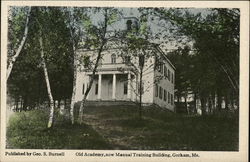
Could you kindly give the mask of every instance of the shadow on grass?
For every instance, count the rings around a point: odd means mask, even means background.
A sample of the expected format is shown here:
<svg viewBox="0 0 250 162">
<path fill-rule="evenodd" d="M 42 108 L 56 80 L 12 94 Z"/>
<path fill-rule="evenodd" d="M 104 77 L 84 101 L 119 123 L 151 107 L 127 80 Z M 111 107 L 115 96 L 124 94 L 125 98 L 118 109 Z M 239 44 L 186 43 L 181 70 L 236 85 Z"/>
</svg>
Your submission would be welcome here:
<svg viewBox="0 0 250 162">
<path fill-rule="evenodd" d="M 137 116 L 138 112 L 137 110 L 138 109 L 124 106 L 115 106 L 111 107 L 88 107 L 85 116 L 85 121 L 90 121 L 89 124 L 101 134 L 105 134 L 112 145 L 120 145 L 119 149 L 148 150 L 185 150 L 208 151 L 237 151 L 238 147 L 239 131 L 238 127 L 239 125 L 237 116 L 220 115 L 202 116 L 191 116 L 175 114 L 166 110 L 153 107 L 143 109 L 143 117 L 140 121 Z"/>
<path fill-rule="evenodd" d="M 48 111 L 44 110 L 36 110 L 18 113 L 11 118 L 7 130 L 8 148 L 35 149 L 109 149 L 132 150 L 185 150 L 208 151 L 238 151 L 239 137 L 239 121 L 237 116 L 222 115 L 206 116 L 194 116 L 180 115 L 161 109 L 155 107 L 143 108 L 143 118 L 139 121 L 137 107 L 130 107 L 126 106 L 92 107 L 87 107 L 84 111 L 84 120 L 85 124 L 81 125 L 78 124 L 72 125 L 69 120 L 59 115 L 55 117 L 55 124 L 53 129 L 46 129 L 48 118 Z"/>
<path fill-rule="evenodd" d="M 56 119 L 54 127 L 50 129 L 47 129 L 48 111 L 42 110 L 33 110 L 31 111 L 17 113 L 11 118 L 9 124 L 7 128 L 7 148 L 22 149 L 112 149 L 105 139 L 96 132 L 92 127 L 85 124 L 80 125 L 78 124 L 73 125 L 68 121 L 59 117 Z M 63 122 L 60 120 L 64 120 Z"/>
</svg>

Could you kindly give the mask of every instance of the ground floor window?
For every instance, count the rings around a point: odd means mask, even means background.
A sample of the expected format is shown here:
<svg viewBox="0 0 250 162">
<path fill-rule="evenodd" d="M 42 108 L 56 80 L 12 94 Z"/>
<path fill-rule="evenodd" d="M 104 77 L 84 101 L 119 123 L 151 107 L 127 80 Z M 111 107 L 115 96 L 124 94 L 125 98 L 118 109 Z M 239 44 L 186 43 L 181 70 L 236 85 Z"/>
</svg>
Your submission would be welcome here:
<svg viewBox="0 0 250 162">
<path fill-rule="evenodd" d="M 166 90 L 164 88 L 164 101 L 166 101 Z"/>
<path fill-rule="evenodd" d="M 171 94 L 171 105 L 173 105 L 173 94 Z"/>
<path fill-rule="evenodd" d="M 138 92 L 140 94 L 140 91 L 142 95 L 144 93 L 144 82 L 142 80 L 141 87 L 140 87 L 140 83 L 138 83 Z M 140 89 L 141 88 L 141 89 Z"/>
<path fill-rule="evenodd" d="M 155 88 L 155 97 L 158 97 L 158 85 L 156 83 Z"/>
<path fill-rule="evenodd" d="M 124 94 L 127 94 L 128 88 L 128 83 L 126 81 L 124 84 Z"/>
<path fill-rule="evenodd" d="M 98 84 L 96 84 L 95 91 L 96 96 L 98 93 Z"/>
<path fill-rule="evenodd" d="M 168 103 L 170 103 L 170 93 L 168 91 Z"/>
<path fill-rule="evenodd" d="M 159 98 L 162 99 L 162 87 L 160 87 L 159 92 Z"/>
</svg>

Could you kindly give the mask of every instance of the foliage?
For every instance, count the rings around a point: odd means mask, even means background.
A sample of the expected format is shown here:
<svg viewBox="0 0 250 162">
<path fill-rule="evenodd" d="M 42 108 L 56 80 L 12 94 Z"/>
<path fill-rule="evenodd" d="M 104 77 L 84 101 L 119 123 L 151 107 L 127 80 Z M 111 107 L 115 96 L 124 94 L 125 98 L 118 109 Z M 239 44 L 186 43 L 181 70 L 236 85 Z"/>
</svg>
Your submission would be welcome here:
<svg viewBox="0 0 250 162">
<path fill-rule="evenodd" d="M 183 55 L 180 53 L 186 53 L 183 51 L 177 50 L 170 52 L 169 56 L 173 58 L 173 60 L 178 60 L 177 69 L 181 69 L 183 73 L 187 73 L 189 75 L 183 79 L 190 84 L 187 87 L 201 98 L 203 108 L 207 99 L 211 96 L 217 95 L 219 101 L 217 107 L 221 107 L 221 98 L 224 97 L 226 102 L 226 107 L 227 107 L 230 99 L 231 104 L 237 103 L 239 92 L 239 19 L 240 11 L 237 9 L 207 9 L 206 14 L 198 13 L 194 14 L 191 10 L 185 9 L 178 9 L 172 8 L 168 9 L 162 8 L 157 8 L 148 10 L 152 11 L 160 20 L 166 21 L 165 28 L 169 28 L 169 21 L 173 27 L 173 34 L 176 39 L 180 37 L 187 37 L 192 43 L 190 53 L 191 62 L 187 61 L 183 58 L 178 58 L 178 56 L 174 56 L 174 52 L 178 55 Z M 181 87 L 178 82 L 178 81 L 183 82 L 177 77 L 177 87 L 180 91 Z M 190 44 L 187 40 L 185 46 L 190 46 Z M 181 64 L 182 64 L 188 68 L 182 68 Z M 186 90 L 182 90 L 179 92 L 183 92 Z"/>
<path fill-rule="evenodd" d="M 8 19 L 8 49 L 9 47 L 8 54 L 8 60 L 9 62 L 9 58 L 13 56 L 15 53 L 15 51 L 18 47 L 19 43 L 20 43 L 23 36 L 25 25 L 25 21 L 27 16 L 27 12 L 28 8 L 26 7 L 10 7 L 8 13 L 9 14 Z"/>
<path fill-rule="evenodd" d="M 69 34 L 68 29 L 65 23 L 65 18 L 63 14 L 59 8 L 53 7 L 48 8 L 44 7 L 41 8 L 42 12 L 39 12 L 37 7 L 32 7 L 31 15 L 30 28 L 28 37 L 24 48 L 21 52 L 22 57 L 18 58 L 13 69 L 13 75 L 12 73 L 10 79 L 8 82 L 8 90 L 12 97 L 17 98 L 21 95 L 22 100 L 29 100 L 28 105 L 24 105 L 24 107 L 33 105 L 41 102 L 47 100 L 45 88 L 44 79 L 42 71 L 40 53 L 40 47 L 38 43 L 38 38 L 37 30 L 39 29 L 37 24 L 38 20 L 40 21 L 43 26 L 43 34 L 45 45 L 45 56 L 51 81 L 51 86 L 52 90 L 55 100 L 60 100 L 68 98 L 71 94 L 72 88 L 71 81 L 72 83 L 72 59 L 69 38 Z"/>
</svg>

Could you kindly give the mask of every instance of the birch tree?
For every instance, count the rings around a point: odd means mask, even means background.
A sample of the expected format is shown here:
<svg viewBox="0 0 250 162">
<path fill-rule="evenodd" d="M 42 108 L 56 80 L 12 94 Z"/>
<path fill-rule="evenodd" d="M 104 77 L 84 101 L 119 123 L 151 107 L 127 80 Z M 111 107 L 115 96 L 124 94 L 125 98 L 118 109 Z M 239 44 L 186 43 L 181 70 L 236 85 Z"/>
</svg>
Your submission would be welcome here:
<svg viewBox="0 0 250 162">
<path fill-rule="evenodd" d="M 22 37 L 18 37 L 18 35 L 23 28 L 21 25 L 22 25 L 22 18 L 24 14 L 25 13 L 12 13 L 15 12 L 24 12 L 22 11 L 16 11 L 14 7 L 12 7 L 10 8 L 9 19 L 9 24 L 10 26 L 12 25 L 13 27 L 9 27 L 9 29 L 13 29 L 14 30 L 9 30 L 9 34 L 8 38 L 9 44 L 10 49 L 7 51 L 10 51 L 10 58 L 8 62 L 7 73 L 7 79 L 5 80 L 8 80 L 15 62 L 21 51 L 22 50 L 25 43 L 28 35 L 29 25 L 30 15 L 31 11 L 31 7 L 28 7 L 27 11 L 26 12 L 26 19 L 24 27 L 24 31 Z M 10 48 L 12 47 L 13 49 Z"/>
<path fill-rule="evenodd" d="M 80 41 L 83 36 L 83 30 L 81 26 L 82 22 L 85 21 L 86 18 L 87 20 L 86 11 L 89 8 L 65 8 L 64 11 L 66 15 L 67 19 L 66 19 L 70 34 L 70 39 L 72 48 L 73 62 L 73 84 L 71 100 L 70 107 L 70 111 L 71 121 L 73 125 L 75 121 L 74 112 L 75 98 L 76 90 L 76 81 L 78 64 L 79 60 L 76 52 L 79 46 Z"/>
<path fill-rule="evenodd" d="M 110 8 L 104 7 L 106 8 L 90 8 L 88 13 L 90 18 L 84 22 L 84 27 L 86 32 L 85 39 L 86 37 L 85 43 L 85 47 L 94 49 L 96 52 L 96 58 L 92 65 L 89 67 L 92 71 L 92 73 L 90 77 L 90 81 L 88 86 L 81 101 L 79 112 L 79 121 L 81 125 L 83 118 L 83 112 L 85 105 L 87 97 L 91 89 L 97 69 L 99 65 L 100 60 L 102 59 L 103 51 L 107 49 L 108 45 L 107 46 L 108 41 L 112 39 L 112 37 L 116 34 L 110 35 L 108 33 L 108 26 L 112 24 L 117 21 L 118 15 L 118 10 L 115 8 Z M 92 15 L 99 16 L 98 21 L 94 22 L 90 15 Z"/>
<path fill-rule="evenodd" d="M 44 51 L 43 34 L 44 34 L 43 32 L 44 26 L 41 22 L 45 23 L 44 22 L 44 17 L 43 17 L 46 12 L 46 9 L 42 8 L 38 8 L 37 10 L 37 14 L 40 16 L 37 16 L 36 21 L 38 25 L 39 29 L 39 41 L 41 57 L 41 63 L 43 70 L 46 83 L 47 92 L 49 100 L 50 110 L 49 114 L 49 118 L 47 127 L 50 128 L 53 126 L 54 114 L 54 100 L 52 95 L 50 82 L 49 78 L 48 71 L 46 63 Z M 40 21 L 39 19 L 40 17 Z"/>
</svg>

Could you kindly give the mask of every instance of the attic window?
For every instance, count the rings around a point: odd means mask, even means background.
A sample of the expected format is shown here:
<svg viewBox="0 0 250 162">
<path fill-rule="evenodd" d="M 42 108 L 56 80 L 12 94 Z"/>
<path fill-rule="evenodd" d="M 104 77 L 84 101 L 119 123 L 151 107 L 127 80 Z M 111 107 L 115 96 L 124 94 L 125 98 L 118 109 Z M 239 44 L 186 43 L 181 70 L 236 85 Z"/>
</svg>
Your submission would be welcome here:
<svg viewBox="0 0 250 162">
<path fill-rule="evenodd" d="M 126 25 L 127 23 L 127 29 L 129 32 L 132 28 L 132 21 L 131 20 L 127 20 Z"/>
<path fill-rule="evenodd" d="M 116 63 L 116 56 L 117 55 L 113 54 L 111 56 L 111 63 L 114 64 Z"/>
</svg>

